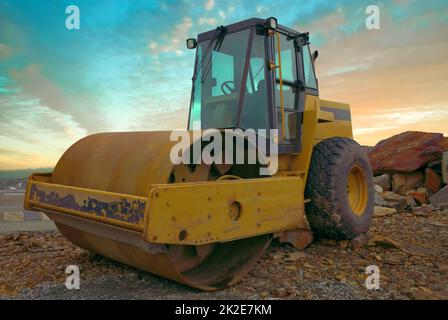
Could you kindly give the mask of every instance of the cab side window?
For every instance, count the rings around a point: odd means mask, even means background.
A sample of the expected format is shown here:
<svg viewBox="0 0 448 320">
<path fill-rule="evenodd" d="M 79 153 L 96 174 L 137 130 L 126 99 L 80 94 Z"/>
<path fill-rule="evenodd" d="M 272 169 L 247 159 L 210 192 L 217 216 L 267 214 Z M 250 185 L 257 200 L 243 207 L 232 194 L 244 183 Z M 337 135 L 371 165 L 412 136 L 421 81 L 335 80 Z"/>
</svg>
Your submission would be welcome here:
<svg viewBox="0 0 448 320">
<path fill-rule="evenodd" d="M 311 58 L 309 46 L 308 45 L 304 47 L 303 48 L 303 61 L 304 71 L 305 83 L 306 87 L 314 89 L 317 89 L 317 83 L 314 71 L 314 67 Z"/>
</svg>

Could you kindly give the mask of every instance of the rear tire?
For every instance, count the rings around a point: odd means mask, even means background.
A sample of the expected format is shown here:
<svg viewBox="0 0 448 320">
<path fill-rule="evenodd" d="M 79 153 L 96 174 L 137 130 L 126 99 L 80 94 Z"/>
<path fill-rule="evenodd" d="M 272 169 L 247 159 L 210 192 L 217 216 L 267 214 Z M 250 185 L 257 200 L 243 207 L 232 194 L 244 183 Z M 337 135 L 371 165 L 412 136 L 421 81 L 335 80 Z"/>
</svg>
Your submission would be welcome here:
<svg viewBox="0 0 448 320">
<path fill-rule="evenodd" d="M 374 187 L 372 170 L 367 156 L 359 144 L 349 138 L 333 137 L 325 140 L 314 146 L 305 192 L 305 197 L 311 201 L 306 204 L 306 213 L 310 225 L 316 234 L 324 238 L 341 239 L 351 239 L 360 234 L 367 232 L 373 216 L 374 206 Z"/>
</svg>

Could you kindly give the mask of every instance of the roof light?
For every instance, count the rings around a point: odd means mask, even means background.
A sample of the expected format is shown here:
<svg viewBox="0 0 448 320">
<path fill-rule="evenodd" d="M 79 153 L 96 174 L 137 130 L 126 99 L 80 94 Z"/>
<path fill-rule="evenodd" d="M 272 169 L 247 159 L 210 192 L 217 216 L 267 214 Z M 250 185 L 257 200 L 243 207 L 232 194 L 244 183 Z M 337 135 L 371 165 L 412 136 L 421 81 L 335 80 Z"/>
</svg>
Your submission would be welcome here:
<svg viewBox="0 0 448 320">
<path fill-rule="evenodd" d="M 188 49 L 195 49 L 197 47 L 197 43 L 196 39 L 192 38 L 190 38 L 186 40 L 186 44 Z"/>
<path fill-rule="evenodd" d="M 271 29 L 276 29 L 277 27 L 277 19 L 274 17 L 270 17 L 266 19 L 266 27 L 270 28 Z"/>
</svg>

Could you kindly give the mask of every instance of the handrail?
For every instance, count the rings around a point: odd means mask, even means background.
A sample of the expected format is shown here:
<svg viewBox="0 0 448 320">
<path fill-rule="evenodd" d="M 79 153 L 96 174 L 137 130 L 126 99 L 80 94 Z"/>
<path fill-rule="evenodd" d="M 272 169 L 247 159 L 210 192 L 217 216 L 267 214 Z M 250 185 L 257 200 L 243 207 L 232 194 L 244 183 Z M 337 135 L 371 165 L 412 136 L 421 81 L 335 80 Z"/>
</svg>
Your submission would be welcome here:
<svg viewBox="0 0 448 320">
<path fill-rule="evenodd" d="M 277 38 L 277 45 L 278 65 L 275 65 L 275 55 L 274 56 L 274 61 L 270 65 L 270 70 L 279 68 L 279 77 L 280 95 L 280 99 L 281 119 L 281 131 L 282 129 L 281 137 L 281 141 L 286 141 L 285 118 L 284 105 L 283 86 L 282 71 L 281 52 L 280 37 L 280 33 L 278 32 L 270 32 L 270 34 L 274 34 Z"/>
</svg>

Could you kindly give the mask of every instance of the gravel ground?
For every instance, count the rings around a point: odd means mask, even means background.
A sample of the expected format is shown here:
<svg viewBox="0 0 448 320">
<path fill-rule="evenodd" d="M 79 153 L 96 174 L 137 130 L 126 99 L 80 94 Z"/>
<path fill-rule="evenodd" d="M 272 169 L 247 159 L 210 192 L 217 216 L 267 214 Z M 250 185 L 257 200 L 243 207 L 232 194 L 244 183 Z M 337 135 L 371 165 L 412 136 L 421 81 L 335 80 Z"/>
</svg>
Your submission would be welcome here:
<svg viewBox="0 0 448 320">
<path fill-rule="evenodd" d="M 413 213 L 403 211 L 395 214 L 374 218 L 372 226 L 366 237 L 360 237 L 351 242 L 319 239 L 303 251 L 299 252 L 289 246 L 280 244 L 274 241 L 253 270 L 234 286 L 215 292 L 202 292 L 138 270 L 93 254 L 72 245 L 57 232 L 23 232 L 0 235 L 0 298 L 7 299 L 193 299 L 268 299 L 272 298 L 291 299 L 448 299 L 448 210 Z M 65 288 L 65 267 L 71 264 L 79 265 L 81 273 L 81 290 L 69 290 Z M 368 290 L 365 286 L 366 275 L 365 270 L 367 265 L 377 265 L 380 270 L 380 290 Z"/>
</svg>

